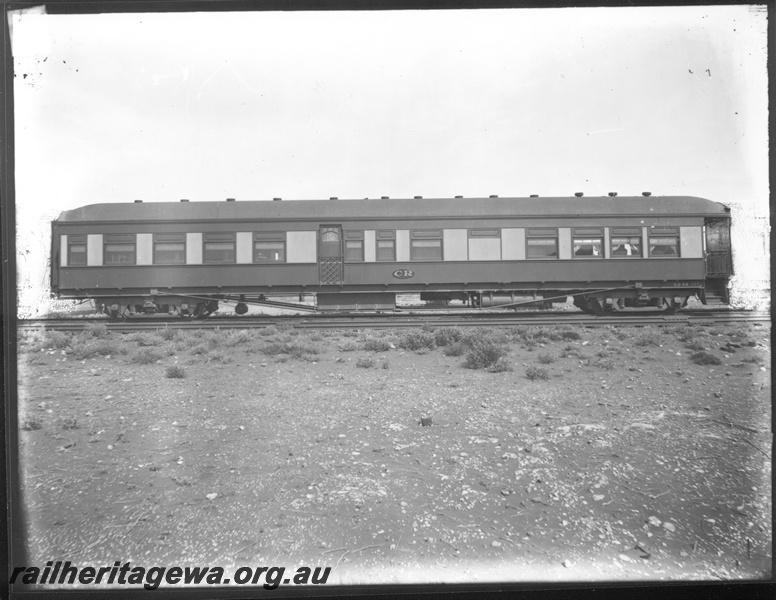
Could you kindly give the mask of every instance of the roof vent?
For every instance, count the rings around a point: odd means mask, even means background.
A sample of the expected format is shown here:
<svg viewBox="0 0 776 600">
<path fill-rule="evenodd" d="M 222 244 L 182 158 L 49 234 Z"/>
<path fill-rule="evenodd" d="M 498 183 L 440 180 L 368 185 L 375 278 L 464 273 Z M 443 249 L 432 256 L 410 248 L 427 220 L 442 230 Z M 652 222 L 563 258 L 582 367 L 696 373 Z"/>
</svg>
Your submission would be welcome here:
<svg viewBox="0 0 776 600">
<path fill-rule="evenodd" d="M 381 196 L 381 199 L 389 199 L 389 196 Z"/>
<path fill-rule="evenodd" d="M 463 198 L 463 196 L 461 195 L 456 195 L 455 198 Z"/>
<path fill-rule="evenodd" d="M 329 200 L 338 200 L 338 197 L 330 197 Z"/>
<path fill-rule="evenodd" d="M 235 200 L 235 198 L 227 198 L 226 201 L 229 202 L 234 202 Z"/>
<path fill-rule="evenodd" d="M 414 196 L 414 199 L 421 199 L 424 197 L 422 196 Z"/>
<path fill-rule="evenodd" d="M 496 195 L 491 195 L 488 197 L 493 198 L 497 198 L 500 196 Z"/>
<path fill-rule="evenodd" d="M 536 198 L 540 197 L 536 194 L 533 194 L 529 196 L 532 198 Z"/>
<path fill-rule="evenodd" d="M 273 201 L 280 201 L 283 199 L 279 197 L 275 197 L 274 196 Z"/>
<path fill-rule="evenodd" d="M 144 200 L 137 199 L 133 201 L 136 203 L 142 203 L 143 201 Z"/>
<path fill-rule="evenodd" d="M 617 192 L 609 192 L 608 196 L 609 195 L 611 197 L 615 197 L 617 196 Z"/>
<path fill-rule="evenodd" d="M 181 199 L 180 202 L 189 202 L 189 199 Z"/>
<path fill-rule="evenodd" d="M 642 192 L 642 196 L 647 197 L 651 196 L 651 192 Z"/>
<path fill-rule="evenodd" d="M 579 198 L 579 197 L 583 197 L 584 193 L 582 192 L 577 192 L 576 191 L 575 196 Z"/>
</svg>

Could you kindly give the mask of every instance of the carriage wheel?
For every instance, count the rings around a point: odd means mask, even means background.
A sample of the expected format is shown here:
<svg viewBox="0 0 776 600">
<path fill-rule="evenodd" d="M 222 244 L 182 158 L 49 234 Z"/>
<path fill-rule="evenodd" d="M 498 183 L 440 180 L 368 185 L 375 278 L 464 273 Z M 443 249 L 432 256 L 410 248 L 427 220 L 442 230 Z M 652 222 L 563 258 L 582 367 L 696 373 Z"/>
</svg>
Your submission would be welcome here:
<svg viewBox="0 0 776 600">
<path fill-rule="evenodd" d="M 178 313 L 181 318 L 186 318 L 188 319 L 197 318 L 197 312 L 201 306 L 200 302 L 194 306 L 190 305 L 185 310 L 180 308 L 178 309 Z"/>
<path fill-rule="evenodd" d="M 122 312 L 121 307 L 117 305 L 112 305 L 102 304 L 102 312 L 109 317 L 113 319 L 117 319 L 121 316 Z"/>
<path fill-rule="evenodd" d="M 612 308 L 614 312 L 619 312 L 624 311 L 627 306 L 628 306 L 627 302 L 625 298 L 612 298 Z"/>
<path fill-rule="evenodd" d="M 211 300 L 206 302 L 198 303 L 197 304 L 194 311 L 194 318 L 201 319 L 207 318 L 209 316 L 214 312 L 218 310 L 219 306 L 217 300 Z"/>
<path fill-rule="evenodd" d="M 602 315 L 605 311 L 604 307 L 599 299 L 595 297 L 587 297 L 587 302 L 588 312 L 595 315 Z"/>
<path fill-rule="evenodd" d="M 677 306 L 672 297 L 660 297 L 656 299 L 655 305 L 660 313 L 668 315 L 674 314 L 677 310 Z"/>
</svg>

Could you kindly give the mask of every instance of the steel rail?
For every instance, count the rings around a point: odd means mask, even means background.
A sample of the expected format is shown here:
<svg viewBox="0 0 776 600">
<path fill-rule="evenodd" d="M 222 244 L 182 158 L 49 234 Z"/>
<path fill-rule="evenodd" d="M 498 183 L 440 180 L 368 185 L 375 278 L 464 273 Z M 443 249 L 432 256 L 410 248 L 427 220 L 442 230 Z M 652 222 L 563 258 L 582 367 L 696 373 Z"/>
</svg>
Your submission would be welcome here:
<svg viewBox="0 0 776 600">
<path fill-rule="evenodd" d="M 511 314 L 488 313 L 419 315 L 403 313 L 356 315 L 307 315 L 275 317 L 239 317 L 211 318 L 201 320 L 156 318 L 129 319 L 121 321 L 112 321 L 104 318 L 46 319 L 18 320 L 19 330 L 29 330 L 40 329 L 77 332 L 82 331 L 88 326 L 103 323 L 112 331 L 125 333 L 155 330 L 165 328 L 188 330 L 229 329 L 253 329 L 282 324 L 302 329 L 408 328 L 425 326 L 495 327 L 571 325 L 576 326 L 627 326 L 738 323 L 770 322 L 770 313 L 727 310 L 688 311 L 672 315 L 607 315 L 595 316 L 584 313 L 570 312 Z"/>
</svg>

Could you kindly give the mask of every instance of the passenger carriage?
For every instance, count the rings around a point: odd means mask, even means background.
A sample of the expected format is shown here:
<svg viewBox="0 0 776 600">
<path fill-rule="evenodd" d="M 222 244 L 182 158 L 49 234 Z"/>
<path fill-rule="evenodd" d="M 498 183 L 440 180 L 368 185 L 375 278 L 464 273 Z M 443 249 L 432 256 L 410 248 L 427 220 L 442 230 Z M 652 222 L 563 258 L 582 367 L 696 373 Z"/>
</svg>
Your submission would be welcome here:
<svg viewBox="0 0 776 600">
<path fill-rule="evenodd" d="M 421 299 L 443 302 L 459 299 L 473 306 L 513 304 L 526 296 L 538 299 L 564 301 L 570 294 L 578 307 L 591 312 L 640 310 L 673 311 L 695 295 L 705 303 L 708 295 L 727 300 L 727 284 L 732 271 L 729 208 L 719 203 L 696 197 L 654 197 L 646 194 L 635 197 L 566 197 L 325 200 L 188 202 L 97 204 L 63 212 L 52 224 L 52 292 L 60 298 L 91 299 L 110 316 L 161 311 L 184 316 L 205 316 L 217 309 L 219 300 L 237 300 L 237 313 L 245 313 L 247 303 L 272 297 L 313 297 L 318 310 L 394 310 L 398 293 L 421 293 Z"/>
</svg>

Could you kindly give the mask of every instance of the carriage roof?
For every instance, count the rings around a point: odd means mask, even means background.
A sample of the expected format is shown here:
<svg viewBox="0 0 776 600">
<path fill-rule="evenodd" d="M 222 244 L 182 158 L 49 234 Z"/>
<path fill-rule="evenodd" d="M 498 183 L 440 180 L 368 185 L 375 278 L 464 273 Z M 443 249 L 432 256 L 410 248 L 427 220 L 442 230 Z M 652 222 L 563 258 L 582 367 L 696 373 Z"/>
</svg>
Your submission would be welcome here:
<svg viewBox="0 0 776 600">
<path fill-rule="evenodd" d="M 720 203 L 697 197 L 681 196 L 634 196 L 599 197 L 451 198 L 333 200 L 233 201 L 112 203 L 94 204 L 62 212 L 56 221 L 63 223 L 136 221 L 219 221 L 269 219 L 331 220 L 346 219 L 442 218 L 446 217 L 471 218 L 610 216 L 697 216 L 720 217 L 729 216 L 729 208 Z"/>
</svg>

